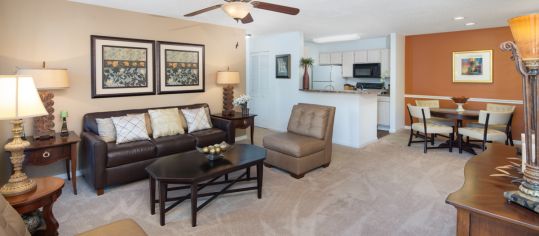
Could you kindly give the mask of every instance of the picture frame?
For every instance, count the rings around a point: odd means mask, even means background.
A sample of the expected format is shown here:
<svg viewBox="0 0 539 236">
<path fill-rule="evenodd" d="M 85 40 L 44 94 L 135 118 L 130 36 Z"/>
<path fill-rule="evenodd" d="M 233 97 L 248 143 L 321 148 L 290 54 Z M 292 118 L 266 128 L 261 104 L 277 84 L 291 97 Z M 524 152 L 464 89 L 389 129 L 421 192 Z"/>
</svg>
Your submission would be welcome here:
<svg viewBox="0 0 539 236">
<path fill-rule="evenodd" d="M 281 79 L 290 79 L 290 69 L 291 71 L 290 62 L 290 54 L 285 54 L 281 55 L 277 55 L 276 58 L 276 66 L 275 70 L 276 78 Z"/>
<path fill-rule="evenodd" d="M 113 37 L 95 35 L 91 35 L 91 98 L 98 98 L 131 96 L 154 95 L 156 91 L 154 63 L 155 59 L 155 42 L 151 40 Z"/>
<path fill-rule="evenodd" d="M 157 58 L 156 63 L 158 83 L 158 94 L 192 93 L 205 92 L 205 45 L 199 44 L 193 44 L 172 42 L 158 41 L 156 44 Z"/>
<path fill-rule="evenodd" d="M 479 50 L 477 51 L 471 51 L 453 52 L 453 83 L 493 83 L 493 67 L 492 50 Z"/>
</svg>

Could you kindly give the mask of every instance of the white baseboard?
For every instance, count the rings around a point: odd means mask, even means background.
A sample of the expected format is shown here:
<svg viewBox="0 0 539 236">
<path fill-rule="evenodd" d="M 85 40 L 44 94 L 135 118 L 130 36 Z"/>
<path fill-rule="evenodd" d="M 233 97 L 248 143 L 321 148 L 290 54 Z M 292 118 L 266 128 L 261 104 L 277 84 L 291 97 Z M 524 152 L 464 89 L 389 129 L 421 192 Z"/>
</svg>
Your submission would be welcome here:
<svg viewBox="0 0 539 236">
<path fill-rule="evenodd" d="M 235 138 L 236 143 L 237 142 L 240 141 L 247 140 L 248 136 L 247 138 L 247 135 L 241 135 L 243 136 L 239 136 Z"/>
</svg>

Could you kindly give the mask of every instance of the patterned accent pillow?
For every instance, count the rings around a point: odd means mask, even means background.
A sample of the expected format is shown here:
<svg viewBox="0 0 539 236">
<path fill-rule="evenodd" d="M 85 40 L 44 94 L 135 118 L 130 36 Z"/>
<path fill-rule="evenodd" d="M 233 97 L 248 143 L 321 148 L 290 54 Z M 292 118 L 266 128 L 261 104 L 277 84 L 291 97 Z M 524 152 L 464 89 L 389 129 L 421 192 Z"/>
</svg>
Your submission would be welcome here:
<svg viewBox="0 0 539 236">
<path fill-rule="evenodd" d="M 208 129 L 212 127 L 210 124 L 204 108 L 199 108 L 195 109 L 183 109 L 181 110 L 186 120 L 188 128 L 188 133 L 190 133 L 201 130 Z"/>
<path fill-rule="evenodd" d="M 111 118 L 106 118 L 100 119 L 102 118 L 96 118 L 96 121 L 98 129 L 98 134 L 101 139 L 106 142 L 112 142 L 116 140 L 116 131 L 113 123 Z"/>
<path fill-rule="evenodd" d="M 187 122 L 182 112 L 180 111 L 179 113 L 180 117 L 181 125 L 184 130 L 186 130 L 188 129 Z M 210 112 L 208 107 L 204 107 L 208 121 L 211 127 L 213 127 L 213 125 L 211 121 L 211 117 Z"/>
<path fill-rule="evenodd" d="M 116 131 L 116 144 L 126 143 L 136 141 L 146 140 L 150 140 L 146 128 L 144 114 L 137 115 L 116 117 L 111 117 L 112 121 L 114 124 Z"/>
<path fill-rule="evenodd" d="M 148 135 L 151 136 L 152 136 L 153 132 L 151 124 L 151 120 L 150 118 L 149 113 L 143 113 L 145 118 L 145 123 Z M 140 115 L 138 114 L 127 114 L 127 116 Z"/>
<path fill-rule="evenodd" d="M 183 128 L 181 127 L 181 123 L 178 108 L 172 108 L 168 109 L 164 109 L 148 110 L 150 116 L 153 132 L 153 139 L 164 136 L 168 136 L 180 134 L 184 134 L 185 132 Z"/>
</svg>

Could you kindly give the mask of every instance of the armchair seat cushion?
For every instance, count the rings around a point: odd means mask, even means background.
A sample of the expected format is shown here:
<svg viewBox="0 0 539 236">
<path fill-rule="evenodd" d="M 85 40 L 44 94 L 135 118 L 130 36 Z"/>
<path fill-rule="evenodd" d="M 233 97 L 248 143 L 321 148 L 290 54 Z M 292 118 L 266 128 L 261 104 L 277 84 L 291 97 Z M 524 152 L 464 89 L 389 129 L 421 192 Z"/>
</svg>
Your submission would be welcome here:
<svg viewBox="0 0 539 236">
<path fill-rule="evenodd" d="M 131 219 L 126 219 L 122 220 L 119 220 L 109 224 L 101 226 L 92 230 L 88 231 L 78 234 L 78 236 L 102 236 L 106 235 L 125 236 L 145 236 L 147 235 L 144 231 L 136 222 Z"/>
<path fill-rule="evenodd" d="M 427 122 L 427 133 L 432 134 L 449 134 L 453 133 L 453 128 L 449 126 L 433 123 Z M 424 123 L 420 122 L 416 123 L 413 123 L 412 126 L 412 130 L 422 132 L 424 132 Z"/>
<path fill-rule="evenodd" d="M 473 139 L 482 140 L 483 140 L 484 132 L 484 128 L 464 127 L 466 128 L 459 128 L 458 132 L 465 137 L 469 137 Z M 490 141 L 503 142 L 505 141 L 507 136 L 506 136 L 505 132 L 494 129 L 488 129 L 487 132 L 487 139 L 485 140 Z"/>
<path fill-rule="evenodd" d="M 112 143 L 107 143 L 108 156 L 107 161 L 107 167 L 113 167 L 136 162 L 145 160 L 155 158 L 155 154 L 156 150 L 155 145 L 150 141 L 137 141 L 133 142 L 120 144 Z"/>
<path fill-rule="evenodd" d="M 488 127 L 489 129 L 493 129 L 498 130 L 504 132 L 506 131 L 507 125 L 489 125 Z M 480 128 L 484 129 L 484 125 L 477 122 L 472 122 L 467 124 L 467 127 Z"/>
<path fill-rule="evenodd" d="M 152 141 L 156 147 L 156 155 L 159 157 L 176 153 L 188 151 L 193 150 L 195 147 L 196 139 L 192 136 L 185 134 L 178 134 L 180 135 L 165 136 L 154 139 Z"/>
<path fill-rule="evenodd" d="M 189 135 L 193 136 L 196 140 L 196 146 L 201 147 L 202 147 L 219 143 L 226 140 L 226 132 L 220 129 L 214 128 L 209 128 L 211 129 L 206 129 L 189 133 Z"/>
<path fill-rule="evenodd" d="M 316 138 L 304 136 L 292 133 L 277 133 L 279 134 L 268 135 L 263 138 L 263 146 L 268 149 L 292 156 L 297 158 L 309 155 L 323 150 L 326 146 L 325 141 Z"/>
</svg>

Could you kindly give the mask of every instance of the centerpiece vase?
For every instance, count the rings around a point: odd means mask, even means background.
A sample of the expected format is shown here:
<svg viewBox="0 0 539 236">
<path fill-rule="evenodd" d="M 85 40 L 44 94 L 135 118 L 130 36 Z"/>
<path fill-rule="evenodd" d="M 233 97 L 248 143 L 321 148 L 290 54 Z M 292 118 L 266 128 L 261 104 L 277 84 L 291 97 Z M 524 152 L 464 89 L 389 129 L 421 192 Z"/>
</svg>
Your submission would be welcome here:
<svg viewBox="0 0 539 236">
<path fill-rule="evenodd" d="M 243 103 L 242 105 L 241 103 L 241 109 L 242 115 L 249 115 L 249 108 L 247 107 L 247 103 Z"/>
<path fill-rule="evenodd" d="M 304 69 L 303 82 L 303 90 L 309 90 L 309 79 L 308 66 L 306 65 L 304 65 Z"/>
</svg>

